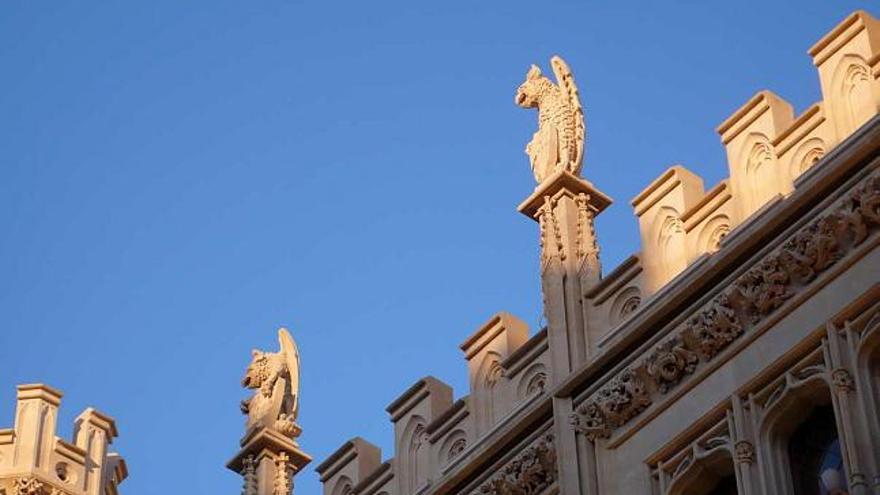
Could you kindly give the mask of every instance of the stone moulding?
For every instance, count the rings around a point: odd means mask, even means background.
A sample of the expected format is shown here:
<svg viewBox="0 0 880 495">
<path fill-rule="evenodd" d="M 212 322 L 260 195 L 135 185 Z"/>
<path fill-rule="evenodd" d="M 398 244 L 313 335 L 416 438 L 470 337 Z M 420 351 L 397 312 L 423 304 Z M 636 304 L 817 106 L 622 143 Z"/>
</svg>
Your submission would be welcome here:
<svg viewBox="0 0 880 495">
<path fill-rule="evenodd" d="M 880 173 L 874 163 L 870 166 L 875 168 L 848 191 L 828 209 L 791 235 L 777 248 L 765 256 L 671 332 L 669 336 L 609 379 L 578 406 L 571 419 L 575 429 L 592 441 L 610 437 L 612 432 L 629 422 L 698 370 L 706 365 L 735 341 L 761 324 L 791 297 L 805 290 L 818 275 L 828 270 L 880 229 Z"/>
<path fill-rule="evenodd" d="M 538 438 L 532 445 L 508 462 L 487 480 L 482 483 L 471 495 L 539 495 L 543 493 L 556 483 L 558 476 L 556 464 L 556 450 L 553 433 L 547 433 Z"/>
</svg>

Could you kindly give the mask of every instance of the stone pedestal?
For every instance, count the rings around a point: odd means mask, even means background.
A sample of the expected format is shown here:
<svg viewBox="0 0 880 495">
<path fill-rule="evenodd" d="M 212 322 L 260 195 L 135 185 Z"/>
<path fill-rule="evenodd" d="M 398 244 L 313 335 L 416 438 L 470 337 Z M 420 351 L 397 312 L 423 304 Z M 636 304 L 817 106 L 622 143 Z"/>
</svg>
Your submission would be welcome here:
<svg viewBox="0 0 880 495">
<path fill-rule="evenodd" d="M 554 366 L 554 381 L 561 380 L 585 360 L 589 346 L 585 324 L 586 318 L 582 295 L 601 279 L 601 268 L 594 226 L 594 217 L 609 206 L 612 200 L 587 181 L 561 169 L 549 177 L 518 207 L 519 211 L 540 224 L 541 272 L 545 314 L 548 324 L 548 334 Z"/>
<path fill-rule="evenodd" d="M 262 427 L 250 430 L 241 441 L 242 447 L 236 456 L 227 464 L 228 468 L 242 475 L 244 479 L 242 495 L 291 495 L 293 491 L 293 476 L 304 468 L 311 461 L 311 457 L 302 451 L 295 440 L 269 428 Z"/>
</svg>

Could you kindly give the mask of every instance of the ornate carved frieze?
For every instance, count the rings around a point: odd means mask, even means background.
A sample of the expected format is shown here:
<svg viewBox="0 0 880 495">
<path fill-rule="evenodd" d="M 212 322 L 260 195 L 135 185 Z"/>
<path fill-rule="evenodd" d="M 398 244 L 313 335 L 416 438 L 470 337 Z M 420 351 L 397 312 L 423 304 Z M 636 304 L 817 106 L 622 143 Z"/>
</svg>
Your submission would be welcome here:
<svg viewBox="0 0 880 495">
<path fill-rule="evenodd" d="M 14 478 L 12 485 L 10 495 L 66 495 L 66 492 L 58 488 L 45 483 L 32 476 Z"/>
<path fill-rule="evenodd" d="M 556 462 L 556 452 L 553 434 L 546 434 L 535 443 L 506 464 L 495 474 L 475 491 L 473 495 L 539 495 L 556 482 L 558 476 Z"/>
<path fill-rule="evenodd" d="M 593 440 L 610 436 L 611 432 L 636 416 L 702 366 L 711 361 L 733 342 L 758 325 L 790 298 L 801 291 L 820 274 L 834 265 L 848 253 L 880 229 L 880 172 L 874 171 L 846 194 L 830 212 L 821 215 L 793 235 L 777 249 L 766 256 L 672 332 L 671 336 L 612 377 L 581 404 L 572 418 L 577 429 Z M 845 389 L 853 378 L 835 372 L 831 379 Z"/>
<path fill-rule="evenodd" d="M 642 375 L 646 375 L 644 365 L 637 368 L 628 368 L 616 376 L 592 398 L 580 407 L 572 417 L 572 422 L 576 430 L 585 434 L 592 440 L 598 437 L 607 437 L 613 429 L 621 426 L 652 404 L 651 398 Z"/>
<path fill-rule="evenodd" d="M 661 393 L 665 393 L 668 389 L 679 382 L 684 376 L 693 372 L 699 360 L 696 352 L 689 350 L 681 337 L 677 336 L 657 346 L 652 354 L 646 360 L 646 374 L 657 383 Z"/>
</svg>

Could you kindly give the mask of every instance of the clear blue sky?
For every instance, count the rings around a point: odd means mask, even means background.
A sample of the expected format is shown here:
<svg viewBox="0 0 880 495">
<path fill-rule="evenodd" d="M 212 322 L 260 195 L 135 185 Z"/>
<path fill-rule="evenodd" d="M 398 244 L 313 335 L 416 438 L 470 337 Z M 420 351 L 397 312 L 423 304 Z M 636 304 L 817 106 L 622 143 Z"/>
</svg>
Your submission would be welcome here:
<svg viewBox="0 0 880 495">
<path fill-rule="evenodd" d="M 83 407 L 93 405 L 117 418 L 121 435 L 115 446 L 130 462 L 127 495 L 178 493 L 239 493 L 239 477 L 223 468 L 242 434 L 239 380 L 253 346 L 275 350 L 277 326 L 288 325 L 300 344 L 303 366 L 302 445 L 319 461 L 353 435 L 362 435 L 391 455 L 391 429 L 384 407 L 415 380 L 429 373 L 455 386 L 457 398 L 467 392 L 464 362 L 457 345 L 494 312 L 507 309 L 536 327 L 540 319 L 537 226 L 514 210 L 535 186 L 522 149 L 535 128 L 535 114 L 513 106 L 513 94 L 531 62 L 547 67 L 549 56 L 559 52 L 573 68 L 586 107 L 589 138 L 584 175 L 617 201 L 600 219 L 598 228 L 606 272 L 640 247 L 629 200 L 669 165 L 680 163 L 703 175 L 708 188 L 727 174 L 724 154 L 714 128 L 755 92 L 767 87 L 790 101 L 798 113 L 820 97 L 817 79 L 806 49 L 851 11 L 866 5 L 851 1 L 621 2 L 327 2 L 238 0 L 202 2 L 4 2 L 0 9 L 0 327 L 0 425 L 12 425 L 15 384 L 42 381 L 64 390 L 63 434 Z M 319 494 L 314 465 L 297 477 L 297 494 Z"/>
</svg>

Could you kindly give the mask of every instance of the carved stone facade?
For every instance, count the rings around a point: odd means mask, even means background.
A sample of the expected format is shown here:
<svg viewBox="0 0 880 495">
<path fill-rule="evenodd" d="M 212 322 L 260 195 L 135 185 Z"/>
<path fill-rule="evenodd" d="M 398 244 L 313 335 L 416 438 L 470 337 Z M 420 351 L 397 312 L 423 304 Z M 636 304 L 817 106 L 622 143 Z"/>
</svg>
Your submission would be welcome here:
<svg viewBox="0 0 880 495">
<path fill-rule="evenodd" d="M 125 462 L 118 454 L 110 451 L 110 445 L 118 433 L 113 419 L 93 409 L 89 408 L 76 418 L 73 441 L 69 442 L 56 435 L 57 421 L 62 393 L 48 386 L 40 384 L 18 386 L 14 429 L 0 429 L 0 494 L 17 495 L 112 495 L 118 493 L 118 487 L 126 478 L 128 474 Z"/>
<path fill-rule="evenodd" d="M 379 449 L 356 437 L 318 467 L 325 495 L 556 494 L 699 494 L 796 495 L 801 493 L 880 494 L 880 234 L 880 22 L 864 12 L 854 12 L 809 50 L 818 71 L 823 99 L 796 117 L 790 104 L 769 91 L 760 91 L 717 128 L 728 158 L 729 177 L 706 190 L 701 177 L 676 164 L 632 199 L 643 245 L 616 269 L 602 274 L 595 219 L 613 201 L 580 175 L 580 162 L 570 143 L 577 143 L 580 102 L 568 67 L 554 59 L 557 85 L 532 68 L 515 102 L 539 109 L 539 128 L 528 150 L 538 185 L 517 208 L 536 224 L 545 325 L 530 337 L 525 323 L 503 312 L 493 317 L 462 344 L 470 379 L 470 393 L 454 401 L 452 389 L 433 377 L 422 378 L 388 407 L 395 433 L 393 455 L 383 463 Z"/>
</svg>

